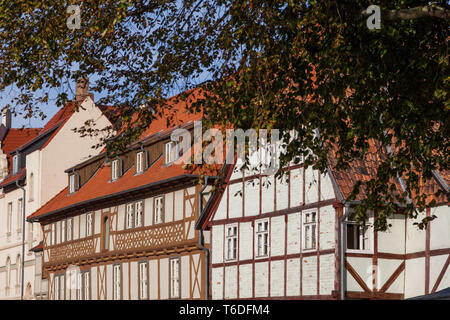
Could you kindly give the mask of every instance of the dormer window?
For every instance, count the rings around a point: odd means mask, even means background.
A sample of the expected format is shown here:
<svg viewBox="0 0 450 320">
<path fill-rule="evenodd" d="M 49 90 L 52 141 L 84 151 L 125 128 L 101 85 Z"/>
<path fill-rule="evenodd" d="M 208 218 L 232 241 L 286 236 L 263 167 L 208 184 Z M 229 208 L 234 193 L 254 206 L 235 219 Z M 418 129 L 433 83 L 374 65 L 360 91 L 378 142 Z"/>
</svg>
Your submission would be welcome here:
<svg viewBox="0 0 450 320">
<path fill-rule="evenodd" d="M 76 192 L 79 188 L 79 175 L 76 173 L 72 173 L 69 177 L 69 193 L 71 193 Z"/>
<path fill-rule="evenodd" d="M 120 160 L 118 159 L 111 161 L 111 178 L 113 181 L 118 179 L 120 176 Z"/>
<path fill-rule="evenodd" d="M 145 152 L 143 151 L 139 152 L 138 152 L 136 156 L 136 173 L 143 173 L 145 169 Z"/>
<path fill-rule="evenodd" d="M 165 144 L 165 163 L 168 164 L 174 162 L 178 157 L 179 148 L 178 143 L 174 142 L 176 141 L 172 141 Z"/>
<path fill-rule="evenodd" d="M 76 177 L 73 173 L 71 176 L 70 174 L 69 181 L 69 193 L 71 193 L 75 192 L 76 183 L 75 185 L 76 180 Z"/>
<path fill-rule="evenodd" d="M 19 154 L 17 154 L 13 156 L 13 174 L 17 174 L 19 171 Z"/>
</svg>

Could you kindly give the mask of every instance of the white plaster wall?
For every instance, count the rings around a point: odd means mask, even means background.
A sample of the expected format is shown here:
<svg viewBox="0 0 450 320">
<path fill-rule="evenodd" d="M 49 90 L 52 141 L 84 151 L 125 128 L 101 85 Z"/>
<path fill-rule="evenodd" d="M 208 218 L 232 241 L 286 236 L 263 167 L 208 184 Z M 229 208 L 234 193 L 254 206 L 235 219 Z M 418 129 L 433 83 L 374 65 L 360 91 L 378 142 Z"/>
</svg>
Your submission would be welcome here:
<svg viewBox="0 0 450 320">
<path fill-rule="evenodd" d="M 255 297 L 267 297 L 268 295 L 268 273 L 269 271 L 268 266 L 268 262 L 258 262 L 260 263 L 255 263 Z"/>
<path fill-rule="evenodd" d="M 273 257 L 277 256 L 284 255 L 285 247 L 285 217 L 283 214 L 282 216 L 272 217 L 270 225 L 270 255 Z"/>
<path fill-rule="evenodd" d="M 300 232 L 301 228 L 300 221 L 300 215 L 302 215 L 299 212 L 291 214 L 288 215 L 287 230 L 287 254 L 292 254 L 299 253 L 300 251 L 300 247 L 301 243 L 300 238 Z"/>
<path fill-rule="evenodd" d="M 406 260 L 405 271 L 405 298 L 413 297 L 416 296 L 423 295 L 425 291 L 425 281 L 424 277 L 425 269 L 425 258 L 419 258 L 417 259 L 412 259 Z"/>
<path fill-rule="evenodd" d="M 253 228 L 251 222 L 242 222 L 244 223 L 239 223 L 239 258 L 241 261 L 244 260 L 252 259 L 253 257 L 253 249 L 252 251 L 253 243 Z"/>
<path fill-rule="evenodd" d="M 392 225 L 387 231 L 378 232 L 378 251 L 383 252 L 399 254 L 403 254 L 405 251 L 405 219 L 404 215 L 394 215 L 392 218 L 388 219 L 388 223 Z"/>
<path fill-rule="evenodd" d="M 274 177 L 272 176 L 268 176 L 261 179 L 262 183 L 261 189 L 262 191 L 262 199 L 261 203 L 262 209 L 262 213 L 272 212 L 275 210 L 274 205 Z"/>
<path fill-rule="evenodd" d="M 430 250 L 437 249 L 450 248 L 450 208 L 448 205 L 444 205 L 434 208 L 430 209 L 430 215 L 436 215 L 437 218 L 430 223 Z"/>
<path fill-rule="evenodd" d="M 215 225 L 213 226 L 212 227 L 212 248 L 211 252 L 212 258 L 212 263 L 214 264 L 223 262 L 224 256 L 223 258 L 224 238 L 224 226 L 222 225 Z"/>
<path fill-rule="evenodd" d="M 254 216 L 259 214 L 260 206 L 260 183 L 259 179 L 255 179 L 245 182 L 245 216 Z"/>
<path fill-rule="evenodd" d="M 320 241 L 320 249 L 323 250 L 327 249 L 331 249 L 335 247 L 335 209 L 330 205 L 328 206 L 320 208 L 320 232 L 319 237 Z"/>
<path fill-rule="evenodd" d="M 102 148 L 94 149 L 90 148 L 95 145 L 100 141 L 100 137 L 85 137 L 81 138 L 80 135 L 71 130 L 78 128 L 84 125 L 85 121 L 92 119 L 96 125 L 95 129 L 101 129 L 111 124 L 89 97 L 82 104 L 78 111 L 73 114 L 70 118 L 42 151 L 41 162 L 41 183 L 45 184 L 45 188 L 39 188 L 41 193 L 40 201 L 40 205 L 44 204 L 65 187 L 66 187 L 68 182 L 67 175 L 64 171 L 68 168 L 87 159 L 91 156 L 99 153 Z"/>
<path fill-rule="evenodd" d="M 237 193 L 242 191 L 242 184 L 240 183 L 234 183 L 236 184 L 231 184 L 229 187 L 229 198 L 230 196 L 229 205 L 229 218 L 233 218 L 242 217 L 243 198 L 241 193 Z"/>
<path fill-rule="evenodd" d="M 237 266 L 233 265 L 234 266 L 229 266 L 225 267 L 225 299 L 233 299 L 237 298 L 237 287 L 238 283 L 237 274 Z"/>
<path fill-rule="evenodd" d="M 334 289 L 335 271 L 335 258 L 334 254 L 328 254 L 326 255 L 321 255 L 319 262 L 320 273 L 319 294 L 322 295 L 330 295 Z"/>
<path fill-rule="evenodd" d="M 290 172 L 291 186 L 290 192 L 291 192 L 290 200 L 291 202 L 291 207 L 295 207 L 301 205 L 303 201 L 303 169 L 301 168 L 299 169 L 295 169 Z"/>
<path fill-rule="evenodd" d="M 298 258 L 296 259 L 288 259 L 286 263 L 287 265 L 287 271 L 286 269 L 287 279 L 286 284 L 287 286 L 286 291 L 286 295 L 289 296 L 299 296 L 300 294 L 300 259 Z"/>
<path fill-rule="evenodd" d="M 160 298 L 163 299 L 168 299 L 169 297 L 169 258 L 165 258 L 160 260 Z M 183 277 L 183 275 L 180 276 Z"/>
<path fill-rule="evenodd" d="M 317 258 L 314 256 L 308 257 L 303 258 L 302 271 L 302 291 L 303 295 L 317 295 Z"/>
<path fill-rule="evenodd" d="M 285 281 L 284 276 L 284 260 L 279 260 L 275 261 L 271 261 L 270 267 L 271 271 L 270 288 L 270 296 L 272 297 L 276 297 L 283 296 L 284 294 L 284 285 Z"/>
<path fill-rule="evenodd" d="M 180 260 L 181 266 L 181 272 L 184 276 L 180 278 L 181 286 L 181 298 L 184 299 L 188 299 L 190 296 L 190 285 L 189 278 L 190 270 L 189 255 L 186 255 L 181 257 L 181 262 Z M 199 279 L 200 281 L 203 279 Z"/>
<path fill-rule="evenodd" d="M 223 273 L 224 271 L 222 267 L 218 267 L 216 268 L 212 268 L 212 277 L 211 281 L 212 293 L 212 299 L 214 300 L 218 300 L 223 299 Z"/>
<path fill-rule="evenodd" d="M 284 176 L 279 179 L 276 179 L 276 210 L 282 210 L 288 208 L 289 202 L 289 183 L 287 182 L 288 176 L 288 175 Z"/>
<path fill-rule="evenodd" d="M 252 291 L 253 285 L 252 278 L 253 280 L 252 273 L 252 264 L 247 264 L 243 265 L 239 265 L 239 298 L 251 298 L 252 296 Z"/>
</svg>

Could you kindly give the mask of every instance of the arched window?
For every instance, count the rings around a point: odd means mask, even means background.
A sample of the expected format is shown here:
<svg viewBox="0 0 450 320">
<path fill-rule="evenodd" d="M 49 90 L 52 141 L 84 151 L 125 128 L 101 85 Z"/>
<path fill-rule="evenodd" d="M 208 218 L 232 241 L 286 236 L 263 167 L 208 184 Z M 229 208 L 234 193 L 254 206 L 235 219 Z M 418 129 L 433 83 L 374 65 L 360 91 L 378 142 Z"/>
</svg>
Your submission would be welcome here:
<svg viewBox="0 0 450 320">
<path fill-rule="evenodd" d="M 29 180 L 29 192 L 28 190 L 29 196 L 29 201 L 33 201 L 34 199 L 34 174 L 32 173 L 30 173 Z"/>
<path fill-rule="evenodd" d="M 6 264 L 6 276 L 5 291 L 5 295 L 8 296 L 9 296 L 10 292 L 10 284 L 11 272 L 11 268 L 10 263 L 11 265 L 10 259 L 11 258 L 7 257 Z"/>
</svg>

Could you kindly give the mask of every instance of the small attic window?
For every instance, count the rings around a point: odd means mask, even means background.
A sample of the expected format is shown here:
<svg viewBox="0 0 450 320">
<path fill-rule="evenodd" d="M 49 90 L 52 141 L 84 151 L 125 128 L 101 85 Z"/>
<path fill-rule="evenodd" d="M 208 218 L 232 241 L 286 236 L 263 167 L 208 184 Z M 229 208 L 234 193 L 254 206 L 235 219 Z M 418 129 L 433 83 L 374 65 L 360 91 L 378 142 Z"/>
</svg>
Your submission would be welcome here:
<svg viewBox="0 0 450 320">
<path fill-rule="evenodd" d="M 144 172 L 145 168 L 146 156 L 144 151 L 143 151 L 136 153 L 136 173 L 139 174 Z"/>
<path fill-rule="evenodd" d="M 112 181 L 117 180 L 120 176 L 120 159 L 116 159 L 111 162 L 111 179 Z"/>
<path fill-rule="evenodd" d="M 19 154 L 17 154 L 13 156 L 13 174 L 17 174 L 19 171 Z"/>
<path fill-rule="evenodd" d="M 179 144 L 174 141 L 172 141 L 165 144 L 165 163 L 168 164 L 173 162 L 177 160 L 179 156 Z"/>
<path fill-rule="evenodd" d="M 77 189 L 77 175 L 75 174 L 73 174 L 69 176 L 69 193 L 74 193 Z"/>
</svg>

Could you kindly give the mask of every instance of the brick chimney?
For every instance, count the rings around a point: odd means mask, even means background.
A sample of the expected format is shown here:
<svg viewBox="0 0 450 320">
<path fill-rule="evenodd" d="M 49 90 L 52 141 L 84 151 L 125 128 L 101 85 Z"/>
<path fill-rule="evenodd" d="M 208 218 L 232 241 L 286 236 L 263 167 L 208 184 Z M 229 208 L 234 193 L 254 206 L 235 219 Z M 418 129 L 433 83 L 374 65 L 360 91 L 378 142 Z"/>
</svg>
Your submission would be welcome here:
<svg viewBox="0 0 450 320">
<path fill-rule="evenodd" d="M 75 100 L 80 103 L 83 102 L 89 95 L 93 100 L 93 94 L 89 94 L 89 79 L 86 77 L 81 77 L 76 80 L 75 96 Z"/>
</svg>

